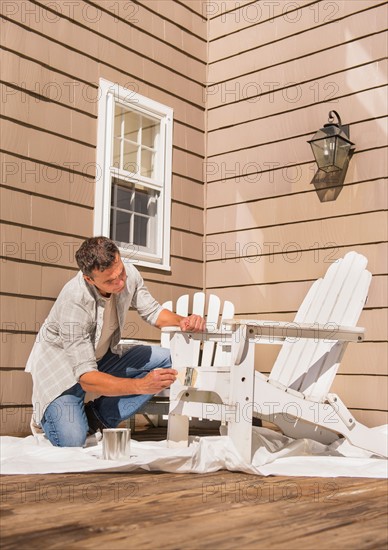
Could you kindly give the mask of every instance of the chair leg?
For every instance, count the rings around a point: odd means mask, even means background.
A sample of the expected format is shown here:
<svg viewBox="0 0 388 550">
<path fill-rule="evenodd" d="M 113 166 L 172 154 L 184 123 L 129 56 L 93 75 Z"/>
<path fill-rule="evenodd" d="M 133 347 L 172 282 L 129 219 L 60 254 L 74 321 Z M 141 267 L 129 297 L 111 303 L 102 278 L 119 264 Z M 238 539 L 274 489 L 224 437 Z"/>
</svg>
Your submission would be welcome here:
<svg viewBox="0 0 388 550">
<path fill-rule="evenodd" d="M 188 416 L 184 415 L 174 414 L 169 414 L 168 430 L 167 439 L 168 443 L 168 447 L 188 447 L 189 427 L 189 420 Z"/>
</svg>

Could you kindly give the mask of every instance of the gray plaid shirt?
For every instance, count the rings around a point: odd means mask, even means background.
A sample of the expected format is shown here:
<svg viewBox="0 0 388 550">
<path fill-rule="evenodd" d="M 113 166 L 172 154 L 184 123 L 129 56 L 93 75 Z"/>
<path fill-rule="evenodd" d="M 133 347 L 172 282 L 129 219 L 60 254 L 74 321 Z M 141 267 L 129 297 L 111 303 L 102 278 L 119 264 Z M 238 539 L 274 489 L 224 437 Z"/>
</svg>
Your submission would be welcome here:
<svg viewBox="0 0 388 550">
<path fill-rule="evenodd" d="M 64 286 L 38 334 L 26 366 L 26 371 L 31 372 L 33 379 L 33 392 L 32 399 L 35 422 L 39 423 L 47 406 L 57 397 L 78 382 L 81 375 L 87 372 L 97 370 L 95 352 L 101 333 L 105 303 L 94 286 L 88 284 L 80 272 Z M 113 334 L 110 349 L 115 353 L 120 353 L 119 343 L 124 326 L 126 315 L 130 306 L 136 309 L 144 320 L 154 325 L 163 308 L 149 293 L 138 270 L 131 264 L 125 264 L 127 275 L 126 287 L 116 296 L 117 314 L 119 326 Z"/>
</svg>

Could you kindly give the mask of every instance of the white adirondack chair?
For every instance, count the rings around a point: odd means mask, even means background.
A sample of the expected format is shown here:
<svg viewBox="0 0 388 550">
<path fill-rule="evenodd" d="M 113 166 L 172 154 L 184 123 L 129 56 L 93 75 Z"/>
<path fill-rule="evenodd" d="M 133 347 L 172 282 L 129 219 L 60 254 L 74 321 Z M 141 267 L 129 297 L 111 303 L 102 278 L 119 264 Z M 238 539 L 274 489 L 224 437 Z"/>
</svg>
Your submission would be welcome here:
<svg viewBox="0 0 388 550">
<path fill-rule="evenodd" d="M 353 251 L 330 266 L 324 278 L 316 281 L 310 289 L 292 323 L 245 320 L 225 320 L 223 329 L 216 332 L 200 335 L 175 332 L 171 344 L 173 367 L 184 372 L 171 387 L 168 439 L 170 446 L 188 444 L 188 417 L 217 418 L 227 425 L 227 432 L 244 458 L 251 462 L 252 415 L 277 424 L 285 434 L 294 438 L 311 438 L 328 444 L 343 436 L 353 445 L 382 456 L 387 456 L 387 438 L 356 421 L 339 397 L 329 392 L 348 342 L 362 342 L 365 329 L 355 327 L 366 300 L 372 275 L 366 269 L 367 259 Z M 284 342 L 269 377 L 254 371 L 254 348 L 256 344 Z M 205 346 L 212 342 L 224 346 L 224 363 L 220 363 L 217 357 L 201 366 L 195 360 L 192 339 L 199 347 L 202 338 Z"/>
<path fill-rule="evenodd" d="M 225 301 L 222 305 L 219 298 L 211 293 L 206 301 L 206 296 L 204 292 L 197 292 L 193 295 L 192 304 L 190 304 L 190 298 L 188 294 L 183 295 L 178 298 L 175 307 L 172 300 L 162 304 L 164 308 L 175 312 L 184 317 L 190 314 L 196 314 L 205 318 L 207 330 L 212 331 L 217 329 L 222 321 L 233 317 L 234 313 L 234 305 L 229 301 Z M 168 388 L 157 394 L 148 402 L 147 402 L 137 414 L 141 414 L 145 416 L 149 422 L 156 426 L 160 425 L 164 416 L 167 417 L 169 409 L 169 398 L 170 392 Z M 192 352 L 197 364 L 201 361 L 200 356 L 203 362 L 209 362 L 209 358 L 212 351 L 212 347 L 209 343 L 205 345 L 203 350 L 201 349 L 200 342 L 196 340 L 192 340 Z M 170 348 L 171 333 L 167 332 L 161 332 L 161 346 L 165 348 Z M 123 340 L 124 343 L 148 344 L 147 342 L 127 340 Z M 130 421 L 133 429 L 135 428 L 135 420 L 133 417 Z"/>
</svg>

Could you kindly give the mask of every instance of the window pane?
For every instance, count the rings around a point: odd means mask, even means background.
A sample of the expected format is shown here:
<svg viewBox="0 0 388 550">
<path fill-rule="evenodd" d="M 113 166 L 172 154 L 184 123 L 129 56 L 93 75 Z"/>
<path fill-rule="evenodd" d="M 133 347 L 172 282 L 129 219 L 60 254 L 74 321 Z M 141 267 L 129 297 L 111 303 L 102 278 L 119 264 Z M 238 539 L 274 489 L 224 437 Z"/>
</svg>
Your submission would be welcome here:
<svg viewBox="0 0 388 550">
<path fill-rule="evenodd" d="M 115 206 L 118 208 L 128 210 L 132 210 L 133 208 L 131 204 L 131 202 L 133 199 L 133 191 L 120 186 L 117 186 L 117 201 Z"/>
<path fill-rule="evenodd" d="M 148 207 L 150 195 L 147 191 L 141 191 L 137 190 L 135 193 L 135 212 L 137 213 L 148 214 Z"/>
<path fill-rule="evenodd" d="M 147 245 L 147 230 L 148 226 L 149 218 L 138 216 L 135 215 L 134 220 L 134 244 L 146 247 Z"/>
<path fill-rule="evenodd" d="M 155 154 L 152 152 L 146 149 L 142 149 L 141 154 L 141 175 L 145 177 L 151 178 L 154 177 L 154 166 Z"/>
<path fill-rule="evenodd" d="M 145 117 L 142 117 L 142 144 L 153 149 L 156 145 L 156 138 L 159 133 L 160 122 L 155 120 L 149 119 Z"/>
<path fill-rule="evenodd" d="M 124 130 L 123 137 L 132 141 L 136 143 L 138 142 L 138 138 L 139 130 L 141 122 L 141 117 L 136 113 L 129 111 L 125 111 L 123 115 L 124 123 Z"/>
<path fill-rule="evenodd" d="M 127 243 L 131 243 L 130 236 L 130 230 L 131 214 L 127 212 L 116 211 L 116 217 L 115 240 L 120 242 Z"/>
<path fill-rule="evenodd" d="M 127 171 L 134 174 L 138 173 L 137 159 L 137 155 L 138 147 L 130 142 L 124 141 L 124 147 L 123 164 L 122 166 L 123 170 Z"/>
</svg>

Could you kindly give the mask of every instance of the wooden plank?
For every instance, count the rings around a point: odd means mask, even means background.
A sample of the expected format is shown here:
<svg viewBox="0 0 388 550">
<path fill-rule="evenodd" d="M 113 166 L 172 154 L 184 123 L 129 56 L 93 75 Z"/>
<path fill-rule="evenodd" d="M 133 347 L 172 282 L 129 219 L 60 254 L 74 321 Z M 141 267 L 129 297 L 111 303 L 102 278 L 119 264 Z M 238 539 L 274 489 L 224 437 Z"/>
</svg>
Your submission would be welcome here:
<svg viewBox="0 0 388 550">
<path fill-rule="evenodd" d="M 257 147 L 261 144 L 267 144 L 282 140 L 291 139 L 295 136 L 304 136 L 309 133 L 313 134 L 327 121 L 322 119 L 322 108 L 320 104 L 305 106 L 302 116 L 299 110 L 274 115 L 267 118 L 249 121 L 238 126 L 237 130 L 241 135 L 236 143 L 236 127 L 221 128 L 208 134 L 208 155 L 211 160 L 216 159 L 227 151 L 232 152 L 251 147 Z M 359 150 L 385 144 L 383 137 L 386 124 L 386 113 L 385 109 L 387 88 L 383 86 L 375 89 L 362 91 L 352 96 L 338 98 L 337 108 L 341 113 L 342 121 L 352 123 L 352 139 L 356 143 Z M 377 121 L 357 122 L 354 118 L 355 106 L 365 102 L 373 101 L 374 107 L 357 108 L 357 118 L 362 121 L 367 111 L 374 118 L 383 117 Z M 287 120 L 286 124 L 282 125 L 278 120 Z M 372 137 L 372 126 L 376 135 Z M 368 143 L 362 137 L 364 133 Z"/>
<path fill-rule="evenodd" d="M 167 44 L 145 34 L 135 26 L 128 27 L 128 23 L 96 7 L 90 7 L 91 15 L 86 9 L 73 9 L 69 19 L 63 17 L 64 9 L 58 5 L 51 3 L 51 11 L 47 12 L 44 7 L 32 3 L 31 8 L 36 10 L 36 18 L 30 18 L 29 27 L 32 32 L 37 31 L 49 40 L 50 48 L 53 43 L 60 53 L 61 46 L 54 42 L 57 38 L 59 33 L 66 37 L 66 48 L 71 54 L 94 62 L 98 59 L 103 64 L 112 64 L 112 59 L 120 70 L 129 74 L 134 74 L 134 68 L 141 69 L 141 73 L 152 83 L 160 85 L 158 81 L 159 74 L 163 71 L 165 75 L 173 81 L 173 89 L 176 82 L 188 82 L 186 77 L 190 77 L 189 96 L 192 101 L 196 102 L 202 97 L 202 84 L 206 66 L 204 61 L 195 60 Z M 23 21 L 23 10 L 17 10 L 13 17 L 13 21 Z M 82 22 L 82 26 L 77 25 L 70 19 L 74 18 Z M 87 29 L 83 26 L 87 23 Z"/>
<path fill-rule="evenodd" d="M 25 372 L 16 370 L 14 371 L 8 371 L 0 370 L 0 406 L 31 405 L 32 385 L 32 378 L 30 374 Z"/>
<path fill-rule="evenodd" d="M 334 380 L 330 391 L 337 393 L 348 408 L 359 409 L 375 409 L 384 411 L 388 411 L 388 386 L 387 382 L 388 370 L 384 375 L 377 376 L 359 375 L 344 375 L 338 374 Z"/>
<path fill-rule="evenodd" d="M 304 220 L 310 220 L 327 219 L 339 215 L 343 216 L 376 211 L 380 211 L 382 207 L 388 206 L 387 179 L 381 179 L 373 182 L 373 194 L 370 190 L 371 182 L 364 182 L 347 188 L 340 193 L 336 201 L 327 202 L 324 209 L 319 201 L 314 190 L 304 196 L 302 201 L 298 194 L 259 201 L 254 201 L 247 204 L 242 203 L 213 209 L 207 220 L 207 230 L 209 234 L 252 228 L 259 222 L 261 226 L 271 226 L 274 221 L 274 212 L 276 212 L 276 224 L 284 224 L 298 222 Z"/>
<path fill-rule="evenodd" d="M 209 209 L 218 206 L 232 204 L 296 193 L 305 192 L 314 188 L 309 186 L 317 168 L 315 162 L 299 165 L 292 164 L 287 167 L 280 162 L 263 165 L 259 168 L 264 172 L 254 173 L 257 165 L 246 166 L 244 174 L 237 174 L 237 166 L 234 174 L 226 174 L 226 167 L 220 169 L 218 163 L 207 162 L 204 166 L 205 178 L 214 172 L 218 173 L 218 181 L 209 182 L 207 186 L 207 203 Z M 365 181 L 369 181 L 384 177 L 388 170 L 388 157 L 385 150 L 367 150 L 356 154 L 349 166 L 344 185 Z"/>
<path fill-rule="evenodd" d="M 216 290 L 220 298 L 228 299 L 235 304 L 237 312 L 243 312 L 251 314 L 257 311 L 262 311 L 268 313 L 272 311 L 297 311 L 311 285 L 311 282 L 302 282 L 286 282 L 273 285 L 253 285 L 245 287 L 236 286 L 231 288 L 221 288 Z M 368 308 L 383 308 L 388 306 L 387 299 L 387 276 L 382 276 L 373 278 L 370 290 L 367 305 Z"/>
<path fill-rule="evenodd" d="M 167 13 L 165 19 L 153 11 L 153 6 L 149 4 L 132 3 L 127 5 L 121 3 L 113 4 L 107 4 L 105 0 L 93 0 L 93 4 L 113 12 L 115 16 L 120 17 L 131 24 L 136 27 L 141 23 L 141 30 L 151 34 L 162 41 L 167 41 L 173 46 L 186 52 L 192 56 L 201 59 L 205 59 L 206 55 L 206 36 L 203 36 L 203 24 L 199 23 L 193 30 L 195 32 L 190 32 L 183 26 L 179 24 L 179 15 L 175 11 L 173 19 L 171 10 Z M 202 15 L 202 2 L 189 0 L 188 6 Z"/>
<path fill-rule="evenodd" d="M 64 200 L 84 206 L 94 207 L 94 181 L 92 177 L 82 176 L 68 169 L 64 168 L 49 166 L 43 161 L 39 163 L 28 159 L 29 158 L 21 159 L 14 155 L 1 153 L 0 158 L 3 176 L 2 183 L 7 186 L 19 190 L 28 191 L 49 197 Z"/>
<path fill-rule="evenodd" d="M 74 255 L 84 239 L 42 231 L 33 228 L 2 224 L 1 228 L 3 240 L 2 253 L 5 258 L 17 259 L 46 264 L 77 268 Z"/>
<path fill-rule="evenodd" d="M 280 169 L 295 165 L 295 159 L 298 159 L 298 166 L 312 162 L 312 153 L 307 141 L 315 131 L 302 137 L 296 137 L 274 143 L 255 146 L 237 151 L 224 152 L 208 159 L 204 165 L 207 182 L 220 181 L 224 183 L 229 179 L 246 179 L 251 186 L 260 181 L 261 172 L 270 171 L 270 176 L 274 179 Z M 357 155 L 361 154 L 363 148 L 367 149 L 369 144 L 375 147 L 383 148 L 387 145 L 382 139 L 382 132 L 376 132 L 375 139 L 371 139 L 372 143 L 366 143 L 367 137 L 360 135 L 355 124 L 355 141 L 359 140 L 360 149 L 358 149 Z M 306 182 L 306 187 L 310 184 L 315 172 L 313 163 L 311 166 L 311 172 Z M 321 127 L 322 121 L 317 121 L 316 128 Z M 291 178 L 295 178 L 292 172 L 286 175 Z M 300 173 L 297 168 L 296 177 L 300 178 Z M 368 131 L 372 130 L 374 124 L 370 124 Z M 355 155 L 351 164 L 356 162 L 357 156 Z M 380 122 L 375 122 L 376 129 Z"/>
<path fill-rule="evenodd" d="M 64 233 L 71 228 L 72 233 L 77 235 L 92 234 L 93 218 L 93 211 L 84 207 L 50 200 L 50 199 L 18 192 L 14 190 L 3 188 L 1 189 L 2 217 L 3 221 L 27 225 L 31 225 L 43 229 L 47 229 Z"/>
<path fill-rule="evenodd" d="M 386 56 L 386 38 L 385 33 L 358 39 L 351 48 L 346 49 L 346 64 L 344 68 L 343 45 L 338 45 L 328 50 L 319 51 L 303 58 L 303 63 L 295 63 L 294 59 L 275 66 L 267 65 L 254 68 L 249 74 L 244 75 L 241 69 L 237 75 L 229 75 L 214 73 L 213 65 L 209 65 L 209 72 L 207 81 L 209 85 L 206 94 L 209 109 L 220 108 L 225 104 L 243 99 L 245 95 L 254 92 L 254 87 L 260 86 L 266 91 L 291 84 L 311 81 L 313 85 L 325 74 L 333 75 L 334 84 L 336 80 L 336 73 L 358 66 L 382 59 Z M 330 90 L 323 90 L 318 87 L 316 100 L 325 101 Z"/>
<path fill-rule="evenodd" d="M 266 67 L 278 64 L 289 62 L 290 58 L 308 57 L 321 50 L 339 48 L 343 55 L 348 46 L 346 41 L 365 37 L 367 27 L 375 32 L 386 31 L 387 8 L 385 4 L 381 4 L 374 9 L 353 15 L 346 20 L 348 36 L 344 36 L 343 29 L 335 20 L 329 23 L 322 28 L 307 30 L 299 40 L 292 35 L 280 41 L 261 46 L 257 46 L 249 51 L 241 53 L 238 57 L 238 63 L 234 63 L 231 57 L 209 64 L 209 82 L 217 82 L 231 78 L 239 74 L 246 74 L 257 70 L 257 58 L 264 59 Z M 267 26 L 271 29 L 273 24 L 269 20 Z M 233 35 L 229 40 L 236 40 Z"/>
<path fill-rule="evenodd" d="M 93 116 L 97 116 L 97 83 L 87 83 L 60 73 L 49 67 L 39 63 L 39 57 L 35 60 L 30 58 L 26 58 L 12 51 L 1 50 L 0 55 L 2 70 L 2 79 L 6 84 L 5 97 L 7 101 L 11 96 L 15 96 L 21 103 L 26 101 L 29 94 L 34 94 L 37 105 L 44 106 L 47 99 L 59 102 L 65 106 L 73 108 Z M 17 87 L 6 86 L 10 84 Z M 29 78 L 25 79 L 28 73 Z"/>
<path fill-rule="evenodd" d="M 41 548 L 50 537 L 50 544 L 59 547 L 95 548 L 99 546 L 118 549 L 128 547 L 128 537 L 133 547 L 148 548 L 158 542 L 158 547 L 192 549 L 194 540 L 197 549 L 213 548 L 232 549 L 236 547 L 255 550 L 265 541 L 267 548 L 290 548 L 290 525 L 292 525 L 292 546 L 307 549 L 326 545 L 328 540 L 335 540 L 340 548 L 370 547 L 383 548 L 386 542 L 386 481 L 382 479 L 342 478 L 333 479 L 290 477 L 261 478 L 238 472 L 222 471 L 200 475 L 138 472 L 116 473 L 59 474 L 28 476 L 2 476 L 2 542 L 5 548 Z M 260 510 L 261 526 L 257 527 L 257 511 Z M 174 529 L 169 519 L 174 508 Z"/>
<path fill-rule="evenodd" d="M 388 243 L 382 243 L 340 248 L 339 247 L 317 248 L 313 250 L 302 250 L 294 247 L 294 254 L 287 253 L 279 248 L 277 254 L 268 255 L 260 254 L 248 256 L 249 248 L 239 257 L 216 261 L 212 261 L 211 249 L 209 245 L 209 254 L 206 258 L 206 278 L 207 286 L 217 292 L 217 287 L 234 286 L 237 281 L 239 285 L 245 285 L 302 280 L 315 280 L 322 275 L 331 262 L 343 256 L 348 252 L 355 250 L 368 258 L 368 269 L 374 275 L 386 274 L 386 259 L 388 251 Z M 250 252 L 254 252 L 253 246 Z"/>
<path fill-rule="evenodd" d="M 21 93 L 10 93 L 10 88 L 6 85 L 0 83 L 0 90 L 1 96 L 6 98 L 2 110 L 4 115 L 29 126 L 30 125 L 42 130 L 55 133 L 72 140 L 77 140 L 96 147 L 97 135 L 95 129 L 95 118 L 89 115 L 68 108 L 57 103 L 37 101 L 37 98 L 25 93 L 21 102 Z"/>
<path fill-rule="evenodd" d="M 218 104 L 208 111 L 208 130 L 211 138 L 213 132 L 219 128 L 231 126 L 254 120 L 260 115 L 261 124 L 265 123 L 263 119 L 280 113 L 289 117 L 291 111 L 317 103 L 322 111 L 322 101 L 329 102 L 333 109 L 341 97 L 347 97 L 348 101 L 354 101 L 354 95 L 365 90 L 386 85 L 387 60 L 371 61 L 367 64 L 357 68 L 344 69 L 342 72 L 301 83 L 282 81 L 274 82 L 264 84 L 260 74 L 252 77 L 250 82 L 242 86 L 238 80 L 235 84 L 227 83 L 210 86 L 207 93 L 210 103 L 218 99 Z M 288 128 L 293 128 L 292 122 Z"/>
<path fill-rule="evenodd" d="M 177 2 L 172 6 L 171 3 L 168 3 L 163 0 L 154 0 L 151 6 L 147 0 L 139 0 L 137 3 L 145 7 L 150 9 L 160 15 L 161 17 L 173 22 L 183 28 L 205 41 L 207 40 L 207 32 L 205 18 L 202 14 L 195 14 L 184 5 Z"/>
<path fill-rule="evenodd" d="M 190 204 L 184 204 L 172 202 L 172 212 L 171 225 L 177 229 L 184 229 L 184 230 L 203 235 L 204 231 L 204 213 L 202 209 L 194 208 L 190 207 Z"/>
<path fill-rule="evenodd" d="M 325 220 L 307 221 L 302 224 L 295 224 L 258 228 L 236 232 L 208 235 L 204 244 L 206 252 L 213 260 L 230 258 L 235 259 L 252 255 L 283 253 L 289 252 L 288 248 L 295 250 L 305 250 L 330 247 L 334 249 L 338 246 L 348 247 L 386 241 L 387 221 L 385 212 L 361 214 L 344 218 L 338 217 Z"/>
<path fill-rule="evenodd" d="M 84 174 L 89 177 L 94 177 L 96 169 L 95 154 L 95 149 L 69 140 L 62 137 L 54 136 L 43 131 L 39 131 L 7 120 L 2 120 L 2 146 L 4 150 L 18 155 L 45 163 L 64 167 L 78 172 Z"/>
<path fill-rule="evenodd" d="M 307 30 L 352 14 L 371 7 L 371 0 L 340 0 L 334 5 L 317 5 L 313 2 L 282 4 L 261 4 L 250 1 L 243 1 L 215 2 L 208 7 L 210 17 L 209 40 L 216 53 L 218 44 L 225 36 L 244 31 L 240 34 L 236 34 L 236 43 L 240 43 L 239 36 L 247 36 L 247 42 L 252 47 L 258 45 L 253 42 L 253 36 L 260 32 L 262 44 L 272 40 L 275 35 L 277 39 L 283 39 L 288 36 Z M 228 44 L 229 48 L 225 49 L 225 54 L 231 55 L 233 51 L 233 44 Z M 221 49 L 218 56 L 223 57 Z"/>
<path fill-rule="evenodd" d="M 31 334 L 21 333 L 17 334 L 2 332 L 1 336 L 0 363 L 2 368 L 9 368 L 23 370 L 25 366 L 35 340 L 36 334 Z M 3 330 L 4 326 L 1 327 Z"/>
</svg>

